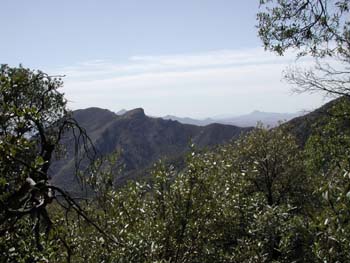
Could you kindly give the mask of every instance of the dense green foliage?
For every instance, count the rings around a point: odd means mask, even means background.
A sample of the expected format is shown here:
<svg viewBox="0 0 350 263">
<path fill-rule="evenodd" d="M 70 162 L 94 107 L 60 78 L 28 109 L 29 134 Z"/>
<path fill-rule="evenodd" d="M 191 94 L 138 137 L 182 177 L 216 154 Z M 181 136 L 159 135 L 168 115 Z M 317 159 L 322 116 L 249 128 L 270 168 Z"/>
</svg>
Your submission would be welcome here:
<svg viewBox="0 0 350 263">
<path fill-rule="evenodd" d="M 46 207 L 52 200 L 52 193 L 47 183 L 51 157 L 58 143 L 61 128 L 56 125 L 66 114 L 66 102 L 62 94 L 56 90 L 63 84 L 59 78 L 52 78 L 40 71 L 36 72 L 21 67 L 17 68 L 11 68 L 4 64 L 0 68 L 0 169 L 1 176 L 0 181 L 0 242 L 1 257 L 6 259 L 6 255 L 9 251 L 14 253 L 13 248 L 32 251 L 29 245 L 23 244 L 22 237 L 28 235 L 27 231 L 34 232 L 36 245 L 40 250 L 40 227 L 45 227 L 47 232 L 51 225 L 47 212 Z M 29 259 L 31 253 L 27 253 Z M 33 233 L 30 237 L 34 239 Z"/>
<path fill-rule="evenodd" d="M 74 121 L 69 117 L 64 96 L 58 89 L 63 85 L 59 77 L 52 77 L 40 71 L 35 71 L 21 67 L 13 68 L 6 65 L 1 65 L 0 70 L 0 210 L 0 259 L 5 262 L 34 262 L 39 260 L 39 255 L 51 253 L 50 249 L 44 249 L 42 239 L 48 239 L 53 224 L 47 208 L 53 202 L 55 187 L 49 184 L 49 171 L 52 161 L 53 155 L 60 151 L 60 140 L 64 131 L 71 127 L 78 127 Z M 56 243 L 52 240 L 48 242 Z"/>
<path fill-rule="evenodd" d="M 323 115 L 313 127 L 313 134 L 309 139 L 305 148 L 305 166 L 312 181 L 312 187 L 315 195 L 319 198 L 318 202 L 313 204 L 315 209 L 310 214 L 312 225 L 316 230 L 316 237 L 313 242 L 315 255 L 320 261 L 329 262 L 349 262 L 349 211 L 350 193 L 349 162 L 349 100 L 350 92 L 349 85 L 350 40 L 349 27 L 349 0 L 313 0 L 309 1 L 261 0 L 262 11 L 258 15 L 259 27 L 259 34 L 266 48 L 282 55 L 289 49 L 296 49 L 300 51 L 299 55 L 310 55 L 317 58 L 315 67 L 311 69 L 294 69 L 287 71 L 285 78 L 294 86 L 296 91 L 307 92 L 321 92 L 327 95 L 344 95 L 329 111 L 323 113 Z"/>
</svg>

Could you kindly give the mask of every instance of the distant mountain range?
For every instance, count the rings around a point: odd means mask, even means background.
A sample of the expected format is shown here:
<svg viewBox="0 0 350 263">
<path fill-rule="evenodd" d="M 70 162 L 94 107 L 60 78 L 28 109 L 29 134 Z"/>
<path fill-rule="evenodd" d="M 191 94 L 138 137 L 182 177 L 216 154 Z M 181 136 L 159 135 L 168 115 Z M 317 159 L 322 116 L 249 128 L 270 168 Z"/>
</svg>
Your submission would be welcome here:
<svg viewBox="0 0 350 263">
<path fill-rule="evenodd" d="M 266 126 L 273 127 L 277 126 L 281 122 L 285 122 L 290 120 L 296 117 L 301 116 L 301 114 L 295 113 L 276 113 L 268 112 L 254 111 L 245 115 L 230 117 L 220 118 L 216 118 L 196 119 L 185 117 L 178 117 L 171 115 L 164 116 L 163 119 L 167 119 L 179 121 L 180 123 L 187 124 L 202 126 L 208 125 L 214 123 L 233 125 L 241 127 L 252 127 L 256 126 L 258 122 L 262 123 Z"/>
<path fill-rule="evenodd" d="M 206 126 L 199 126 L 184 124 L 176 121 L 150 117 L 146 116 L 143 109 L 139 108 L 128 111 L 120 112 L 118 115 L 108 110 L 97 108 L 87 108 L 89 109 L 78 110 L 73 112 L 73 116 L 76 120 L 86 131 L 96 148 L 100 156 L 104 156 L 112 153 L 118 150 L 122 152 L 119 159 L 125 166 L 121 175 L 114 183 L 117 185 L 125 183 L 127 180 L 138 177 L 156 161 L 160 159 L 173 160 L 177 162 L 183 158 L 185 152 L 188 151 L 190 142 L 193 142 L 198 148 L 210 147 L 227 142 L 238 137 L 253 128 L 242 128 L 235 126 L 214 123 Z M 63 138 L 63 143 L 66 147 L 66 153 L 65 157 L 58 160 L 53 163 L 51 171 L 52 183 L 71 191 L 78 191 L 78 186 L 76 178 L 74 175 L 75 167 L 74 142 L 76 138 L 71 132 Z M 89 161 L 85 158 L 81 163 L 83 167 Z"/>
</svg>

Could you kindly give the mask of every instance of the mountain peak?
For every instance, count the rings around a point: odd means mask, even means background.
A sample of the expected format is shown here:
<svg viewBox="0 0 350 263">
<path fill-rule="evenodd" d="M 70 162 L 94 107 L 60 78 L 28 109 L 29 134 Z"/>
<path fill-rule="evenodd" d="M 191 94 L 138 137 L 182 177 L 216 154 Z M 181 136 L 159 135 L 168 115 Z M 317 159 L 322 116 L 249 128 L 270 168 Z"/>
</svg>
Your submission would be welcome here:
<svg viewBox="0 0 350 263">
<path fill-rule="evenodd" d="M 120 115 L 119 116 L 124 114 L 128 111 L 126 109 L 123 109 L 119 110 L 117 113 L 116 111 L 116 115 Z"/>
<path fill-rule="evenodd" d="M 142 118 L 146 117 L 144 110 L 141 108 L 137 108 L 130 110 L 125 113 L 124 114 L 123 116 L 131 118 Z"/>
</svg>

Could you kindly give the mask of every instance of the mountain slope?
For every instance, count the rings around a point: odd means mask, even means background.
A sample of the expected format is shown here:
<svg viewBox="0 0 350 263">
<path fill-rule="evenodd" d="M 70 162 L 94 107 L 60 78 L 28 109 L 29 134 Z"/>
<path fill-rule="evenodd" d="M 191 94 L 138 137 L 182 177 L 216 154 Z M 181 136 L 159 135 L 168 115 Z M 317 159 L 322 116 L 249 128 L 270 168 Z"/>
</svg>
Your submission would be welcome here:
<svg viewBox="0 0 350 263">
<path fill-rule="evenodd" d="M 161 118 L 151 118 L 145 115 L 143 109 L 136 109 L 126 112 L 119 116 L 107 110 L 96 108 L 87 108 L 89 109 L 74 111 L 73 116 L 77 121 L 86 131 L 101 156 L 110 154 L 118 150 L 121 151 L 120 160 L 125 166 L 122 175 L 115 183 L 122 184 L 127 180 L 135 177 L 138 172 L 148 168 L 157 160 L 170 158 L 175 159 L 180 158 L 188 149 L 190 141 L 199 147 L 208 147 L 223 143 L 236 138 L 243 132 L 248 132 L 251 128 L 240 128 L 235 126 L 218 124 L 213 124 L 206 126 L 198 126 L 182 124 L 176 121 L 169 120 L 165 120 Z M 63 141 L 67 148 L 66 158 L 56 161 L 52 166 L 52 183 L 68 190 L 76 190 L 77 186 L 77 182 L 74 173 L 75 168 L 74 155 L 74 136 L 71 134 L 67 134 Z M 82 167 L 86 166 L 87 158 L 82 163 Z"/>
<path fill-rule="evenodd" d="M 317 129 L 323 126 L 328 122 L 330 117 L 332 117 L 333 113 L 331 113 L 332 109 L 336 106 L 345 106 L 350 104 L 350 99 L 346 97 L 340 97 L 325 104 L 319 108 L 303 116 L 297 117 L 287 122 L 282 125 L 284 127 L 288 130 L 295 135 L 298 141 L 301 145 L 305 145 L 308 139 L 313 133 Z M 347 124 L 344 118 L 344 127 L 349 128 L 349 124 Z"/>
</svg>

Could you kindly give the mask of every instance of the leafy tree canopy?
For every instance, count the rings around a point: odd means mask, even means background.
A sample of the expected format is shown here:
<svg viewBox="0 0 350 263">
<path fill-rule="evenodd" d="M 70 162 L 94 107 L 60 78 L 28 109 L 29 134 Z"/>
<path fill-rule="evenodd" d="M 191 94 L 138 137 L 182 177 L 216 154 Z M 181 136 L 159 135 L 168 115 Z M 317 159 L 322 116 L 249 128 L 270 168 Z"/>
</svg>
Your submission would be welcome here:
<svg viewBox="0 0 350 263">
<path fill-rule="evenodd" d="M 1 242 L 1 251 L 21 247 L 20 243 L 26 230 L 33 229 L 30 234 L 35 245 L 38 250 L 42 250 L 41 235 L 44 232 L 48 234 L 53 225 L 46 207 L 55 199 L 55 191 L 68 197 L 63 191 L 49 184 L 49 170 L 54 154 L 60 149 L 60 140 L 64 132 L 69 128 L 76 127 L 78 131 L 83 132 L 70 116 L 66 106 L 66 101 L 63 94 L 58 89 L 63 85 L 60 77 L 50 76 L 40 71 L 35 71 L 21 67 L 12 68 L 7 65 L 1 65 L 0 70 L 0 234 L 7 242 Z"/>
<path fill-rule="evenodd" d="M 349 57 L 350 37 L 349 31 L 350 27 L 348 15 L 350 1 L 346 0 L 283 0 L 261 0 L 260 3 L 262 10 L 258 15 L 258 22 L 259 34 L 266 48 L 276 52 L 281 55 L 289 48 L 296 48 L 302 51 L 300 55 L 310 54 L 316 57 L 320 57 L 336 55 L 341 55 L 347 58 Z"/>
<path fill-rule="evenodd" d="M 326 95 L 337 96 L 350 96 L 349 66 L 350 60 L 350 41 L 349 0 L 307 0 L 303 1 L 295 0 L 260 0 L 261 12 L 257 14 L 259 35 L 266 49 L 273 51 L 282 56 L 289 49 L 295 49 L 299 51 L 298 56 L 310 55 L 317 59 L 315 66 L 309 69 L 292 68 L 286 71 L 284 77 L 294 87 L 294 91 L 299 92 L 320 92 Z"/>
</svg>

